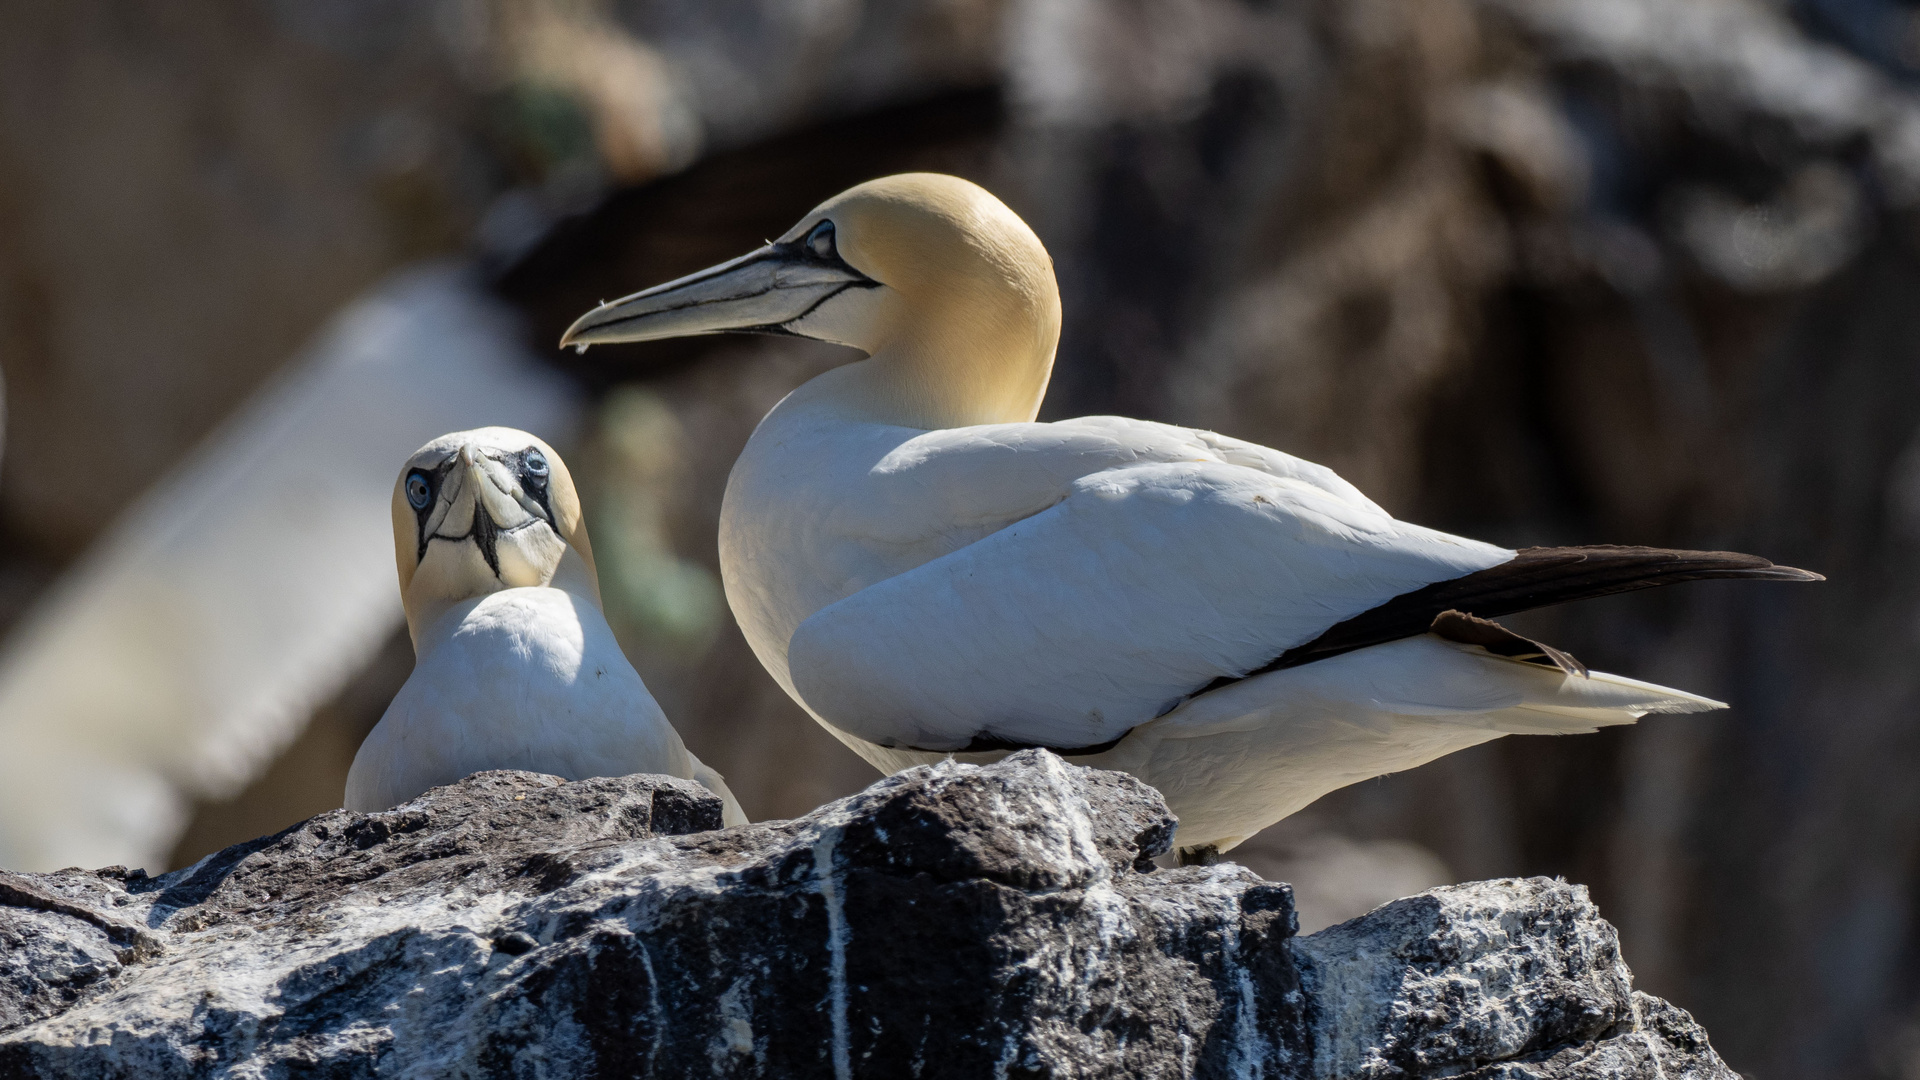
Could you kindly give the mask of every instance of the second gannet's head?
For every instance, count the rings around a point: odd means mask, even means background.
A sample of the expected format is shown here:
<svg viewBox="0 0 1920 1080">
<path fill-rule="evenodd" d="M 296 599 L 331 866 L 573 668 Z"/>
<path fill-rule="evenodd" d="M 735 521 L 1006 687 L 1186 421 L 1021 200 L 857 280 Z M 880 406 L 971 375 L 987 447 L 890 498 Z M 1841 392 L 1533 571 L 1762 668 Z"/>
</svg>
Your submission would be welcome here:
<svg viewBox="0 0 1920 1080">
<path fill-rule="evenodd" d="M 891 176 L 863 183 L 823 203 L 767 246 L 707 270 L 601 305 L 575 322 L 560 343 L 575 346 L 730 332 L 797 335 L 848 345 L 866 352 L 874 361 L 857 378 L 836 380 L 836 389 L 882 419 L 927 428 L 1033 419 L 1046 387 L 1060 330 L 1060 301 L 1050 258 L 1040 240 L 1022 220 L 984 188 L 956 177 L 922 173 Z"/>
<path fill-rule="evenodd" d="M 572 591 L 599 606 L 597 577 L 575 487 L 563 461 L 545 442 L 523 431 L 498 426 L 447 434 L 428 443 L 409 458 L 397 481 L 392 502 L 397 567 L 403 600 L 416 641 L 421 628 L 453 603 L 513 587 L 552 586 Z"/>
</svg>

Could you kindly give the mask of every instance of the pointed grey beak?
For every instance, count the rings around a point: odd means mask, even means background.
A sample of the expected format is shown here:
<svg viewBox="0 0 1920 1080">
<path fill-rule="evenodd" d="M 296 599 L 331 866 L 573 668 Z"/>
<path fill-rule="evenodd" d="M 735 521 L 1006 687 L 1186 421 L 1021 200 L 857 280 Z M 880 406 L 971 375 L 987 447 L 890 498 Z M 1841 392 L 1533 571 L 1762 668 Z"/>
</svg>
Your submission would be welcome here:
<svg viewBox="0 0 1920 1080">
<path fill-rule="evenodd" d="M 791 334 L 789 326 L 844 289 L 873 288 L 879 285 L 834 255 L 815 255 L 798 242 L 774 243 L 711 268 L 603 304 L 577 319 L 559 342 L 583 350 L 589 345 L 653 340 L 728 332 Z"/>
</svg>

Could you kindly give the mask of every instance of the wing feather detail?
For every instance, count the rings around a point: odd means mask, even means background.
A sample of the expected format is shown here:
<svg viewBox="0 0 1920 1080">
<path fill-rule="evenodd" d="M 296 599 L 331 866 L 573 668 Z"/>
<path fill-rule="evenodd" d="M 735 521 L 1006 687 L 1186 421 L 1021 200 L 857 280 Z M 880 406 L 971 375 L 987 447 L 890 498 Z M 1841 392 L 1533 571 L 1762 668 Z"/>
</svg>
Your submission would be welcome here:
<svg viewBox="0 0 1920 1080">
<path fill-rule="evenodd" d="M 1084 753 L 1171 709 L 1217 675 L 1245 671 L 1398 594 L 1509 560 L 1513 552 L 1399 522 L 1371 506 L 1351 503 L 1318 485 L 1217 461 L 1202 460 L 1112 468 L 1079 479 L 1062 502 L 948 554 L 860 589 L 804 619 L 787 642 L 789 671 L 798 698 L 836 728 L 880 745 L 938 751 L 1042 745 Z"/>
<path fill-rule="evenodd" d="M 1312 642 L 1289 650 L 1241 679 L 1428 632 L 1449 610 L 1481 620 L 1568 602 L 1700 580 L 1735 579 L 1808 582 L 1825 580 L 1821 574 L 1775 564 L 1765 558 L 1737 552 L 1684 550 L 1637 546 L 1596 545 L 1522 548 L 1512 561 L 1409 592 L 1329 628 Z M 1235 680 L 1217 680 L 1209 689 Z"/>
<path fill-rule="evenodd" d="M 872 563 L 833 568 L 855 587 L 800 619 L 784 635 L 782 659 L 795 697 L 837 730 L 883 747 L 931 752 L 985 752 L 1040 746 L 1074 756 L 1102 753 L 1135 728 L 1222 686 L 1375 645 L 1430 633 L 1493 657 L 1586 674 L 1576 658 L 1487 621 L 1499 615 L 1579 598 L 1712 577 L 1812 580 L 1815 576 L 1748 555 L 1641 548 L 1538 548 L 1519 553 L 1397 521 L 1327 469 L 1210 433 L 1097 416 L 1058 424 L 1001 425 L 915 435 L 882 456 L 867 475 L 881 495 L 830 524 L 863 543 Z"/>
<path fill-rule="evenodd" d="M 1561 670 L 1567 675 L 1588 678 L 1594 674 L 1569 653 L 1513 632 L 1490 617 L 1588 598 L 1707 579 L 1821 581 L 1824 576 L 1747 554 L 1624 546 L 1522 548 L 1512 561 L 1409 592 L 1334 626 L 1313 640 L 1242 676 L 1215 678 L 1196 697 L 1272 672 L 1324 660 L 1361 649 L 1428 634 L 1507 659 Z M 1125 735 L 1092 746 L 1047 748 L 1066 757 L 1105 753 Z M 976 737 L 967 751 L 1032 748 L 989 737 Z M 1647 711 L 1692 710 L 1692 706 L 1652 704 Z M 1607 674 L 1601 677 L 1624 685 L 1643 686 Z M 1549 727 L 1517 727 L 1512 730 L 1569 730 Z M 1598 724 L 1624 722 L 1616 719 L 1599 719 Z"/>
</svg>

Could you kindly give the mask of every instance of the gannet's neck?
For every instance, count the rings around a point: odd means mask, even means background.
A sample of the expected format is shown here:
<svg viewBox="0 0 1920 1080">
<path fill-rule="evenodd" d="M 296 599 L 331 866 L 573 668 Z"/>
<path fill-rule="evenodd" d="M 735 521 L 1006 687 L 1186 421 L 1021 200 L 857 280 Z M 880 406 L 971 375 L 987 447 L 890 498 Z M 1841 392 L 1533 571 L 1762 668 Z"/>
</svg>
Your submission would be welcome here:
<svg viewBox="0 0 1920 1080">
<path fill-rule="evenodd" d="M 947 279 L 936 287 L 898 295 L 868 358 L 825 372 L 794 393 L 793 404 L 826 406 L 851 418 L 926 430 L 1035 420 L 1049 382 L 1060 330 L 1060 303 L 1049 273 L 1023 290 L 998 281 L 992 289 L 967 288 L 972 283 Z"/>
<path fill-rule="evenodd" d="M 784 408 L 824 408 L 847 419 L 924 430 L 933 430 L 985 424 L 1032 421 L 1036 417 L 1050 370 L 1050 355 L 1037 372 L 1016 370 L 1007 377 L 954 375 L 951 367 L 927 361 L 922 357 L 884 353 L 825 372 L 792 393 Z"/>
<path fill-rule="evenodd" d="M 402 598 L 410 635 L 418 658 L 426 651 L 431 629 L 439 626 L 454 609 L 469 610 L 487 596 L 515 587 L 502 583 L 489 591 L 436 594 L 429 588 L 412 588 L 412 582 Z M 590 562 L 582 557 L 576 549 L 569 547 L 562 556 L 552 578 L 543 586 L 563 590 L 595 611 L 603 610 L 595 571 Z M 445 622 L 449 632 L 458 619 Z"/>
</svg>

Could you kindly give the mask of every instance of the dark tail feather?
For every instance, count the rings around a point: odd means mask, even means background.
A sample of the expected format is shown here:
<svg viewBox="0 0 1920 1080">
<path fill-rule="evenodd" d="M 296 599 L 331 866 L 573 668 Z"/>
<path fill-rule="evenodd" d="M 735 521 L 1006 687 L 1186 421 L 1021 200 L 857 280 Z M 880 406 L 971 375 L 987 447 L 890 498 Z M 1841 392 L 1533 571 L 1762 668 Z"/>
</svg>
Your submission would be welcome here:
<svg viewBox="0 0 1920 1080">
<path fill-rule="evenodd" d="M 1522 549 L 1510 562 L 1401 595 L 1334 626 L 1313 641 L 1293 649 L 1245 677 L 1330 657 L 1354 650 L 1428 632 L 1440 614 L 1451 610 L 1486 619 L 1571 601 L 1703 579 L 1728 578 L 1787 581 L 1821 581 L 1824 576 L 1741 553 L 1691 551 L 1643 547 L 1602 545 Z M 1220 680 L 1215 685 L 1238 680 Z"/>
<path fill-rule="evenodd" d="M 1787 581 L 1823 581 L 1825 576 L 1741 553 L 1691 551 L 1645 547 L 1598 545 L 1523 549 L 1507 563 L 1401 595 L 1334 626 L 1315 639 L 1240 677 L 1219 677 L 1190 696 L 1196 696 L 1266 672 L 1296 666 L 1363 648 L 1430 632 L 1512 659 L 1557 667 L 1571 675 L 1586 676 L 1587 668 L 1567 653 L 1515 633 L 1488 620 L 1513 613 L 1577 600 L 1704 579 L 1729 578 Z M 962 752 L 1029 749 L 1035 745 L 978 735 Z M 1063 756 L 1095 755 L 1116 746 L 1122 737 L 1092 746 L 1050 749 Z"/>
</svg>

